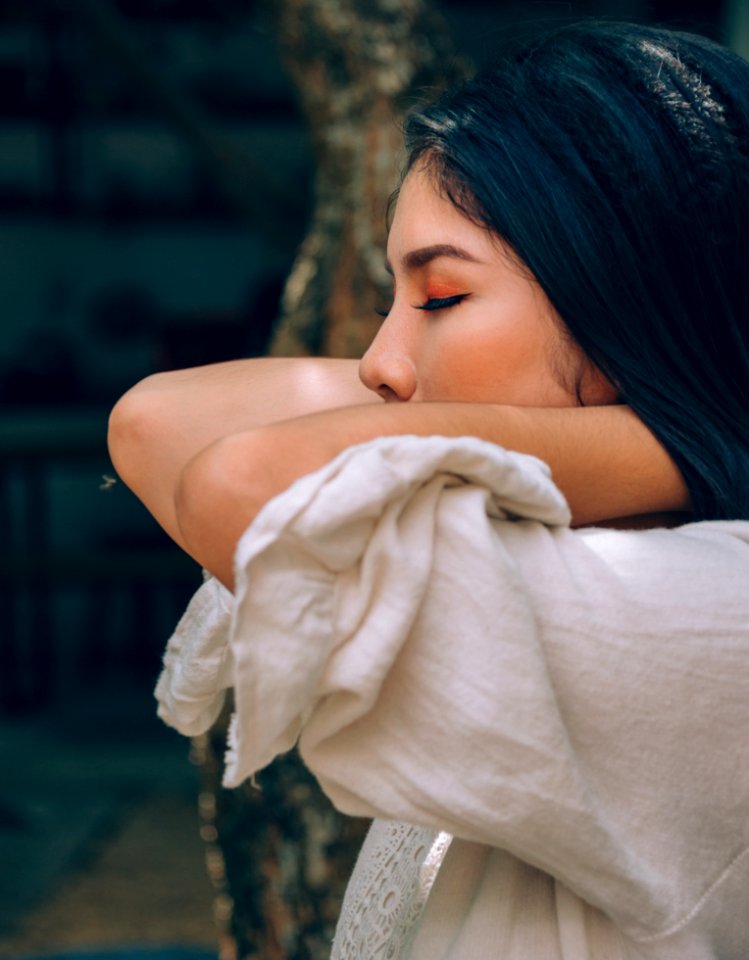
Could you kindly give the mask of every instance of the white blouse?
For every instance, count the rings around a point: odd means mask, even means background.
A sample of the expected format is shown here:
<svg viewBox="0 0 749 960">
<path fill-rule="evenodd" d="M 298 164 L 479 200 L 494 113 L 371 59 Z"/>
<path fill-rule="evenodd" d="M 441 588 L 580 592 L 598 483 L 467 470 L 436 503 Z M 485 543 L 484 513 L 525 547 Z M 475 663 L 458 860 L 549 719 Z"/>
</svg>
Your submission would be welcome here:
<svg viewBox="0 0 749 960">
<path fill-rule="evenodd" d="M 749 522 L 708 522 L 648 531 L 570 530 L 567 506 L 542 462 L 474 439 L 393 437 L 352 448 L 269 503 L 241 539 L 236 554 L 236 597 L 211 580 L 199 591 L 170 642 L 157 692 L 162 716 L 188 735 L 207 728 L 220 710 L 224 687 L 234 686 L 236 707 L 226 777 L 235 786 L 295 743 L 328 796 L 345 813 L 378 818 L 358 860 L 336 934 L 333 957 L 500 960 L 747 960 L 749 938 Z"/>
</svg>

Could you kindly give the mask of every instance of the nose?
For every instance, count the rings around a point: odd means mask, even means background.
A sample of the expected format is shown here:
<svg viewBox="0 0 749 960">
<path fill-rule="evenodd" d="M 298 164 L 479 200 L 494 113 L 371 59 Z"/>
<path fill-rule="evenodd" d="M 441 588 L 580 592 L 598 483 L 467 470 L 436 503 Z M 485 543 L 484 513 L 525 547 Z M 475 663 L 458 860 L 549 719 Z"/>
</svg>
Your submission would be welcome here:
<svg viewBox="0 0 749 960">
<path fill-rule="evenodd" d="M 404 402 L 412 399 L 417 387 L 417 371 L 409 350 L 401 338 L 394 336 L 388 318 L 383 324 L 374 340 L 360 361 L 359 376 L 364 385 L 388 402 Z"/>
</svg>

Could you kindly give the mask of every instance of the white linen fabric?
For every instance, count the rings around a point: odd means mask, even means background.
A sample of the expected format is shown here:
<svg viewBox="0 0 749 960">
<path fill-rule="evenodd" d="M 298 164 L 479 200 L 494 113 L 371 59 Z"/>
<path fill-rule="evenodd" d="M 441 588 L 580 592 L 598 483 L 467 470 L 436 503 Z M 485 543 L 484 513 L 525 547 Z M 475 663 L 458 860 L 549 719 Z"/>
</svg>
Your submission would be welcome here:
<svg viewBox="0 0 749 960">
<path fill-rule="evenodd" d="M 379 825 L 363 849 L 343 911 L 333 957 L 607 960 L 746 960 L 749 944 L 749 522 L 706 522 L 650 531 L 570 530 L 567 506 L 542 462 L 474 439 L 393 437 L 352 448 L 269 503 L 242 537 L 236 553 L 236 597 L 211 580 L 201 588 L 170 644 L 158 690 L 161 716 L 189 734 L 216 715 L 224 686 L 234 685 L 236 708 L 225 782 L 235 786 L 298 741 L 302 756 L 335 804 L 344 812 L 414 825 L 393 857 L 384 856 L 393 835 Z M 383 882 L 402 892 L 397 920 L 383 939 L 382 910 Z M 384 859 L 392 865 L 389 879 L 373 867 Z"/>
<path fill-rule="evenodd" d="M 224 703 L 226 690 L 233 684 L 233 664 L 228 639 L 233 597 L 215 578 L 205 575 L 203 586 L 196 592 L 169 641 L 164 658 L 164 667 L 158 681 L 155 693 L 158 703 L 157 714 L 188 737 L 198 735 L 209 729 L 219 716 Z"/>
</svg>

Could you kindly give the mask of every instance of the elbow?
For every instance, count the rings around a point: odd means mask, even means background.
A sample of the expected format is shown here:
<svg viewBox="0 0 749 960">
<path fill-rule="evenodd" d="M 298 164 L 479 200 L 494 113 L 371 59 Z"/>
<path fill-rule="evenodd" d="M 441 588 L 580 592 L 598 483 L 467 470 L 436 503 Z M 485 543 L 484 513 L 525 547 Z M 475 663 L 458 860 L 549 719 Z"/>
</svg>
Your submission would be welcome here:
<svg viewBox="0 0 749 960">
<path fill-rule="evenodd" d="M 121 479 L 127 484 L 132 487 L 136 477 L 139 464 L 143 462 L 146 446 L 151 436 L 156 418 L 155 413 L 148 404 L 146 396 L 139 390 L 140 384 L 120 398 L 111 411 L 108 423 L 107 443 L 112 463 Z"/>
<path fill-rule="evenodd" d="M 170 435 L 181 427 L 178 416 L 179 411 L 170 393 L 164 386 L 171 374 L 153 374 L 143 379 L 123 395 L 114 406 L 109 416 L 107 442 L 112 463 L 122 480 L 132 488 L 137 485 L 139 476 L 149 469 L 148 465 L 160 461 L 159 455 L 169 441 Z"/>
</svg>

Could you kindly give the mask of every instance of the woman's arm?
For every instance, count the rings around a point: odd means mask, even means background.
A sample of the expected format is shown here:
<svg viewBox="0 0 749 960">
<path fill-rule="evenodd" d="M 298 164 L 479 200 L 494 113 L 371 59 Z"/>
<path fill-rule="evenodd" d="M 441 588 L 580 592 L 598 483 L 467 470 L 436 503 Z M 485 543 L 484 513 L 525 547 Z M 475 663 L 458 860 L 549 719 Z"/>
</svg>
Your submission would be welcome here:
<svg viewBox="0 0 749 960">
<path fill-rule="evenodd" d="M 153 375 L 140 382 L 121 398 L 110 414 L 109 445 L 113 463 L 121 479 L 134 491 L 160 524 L 181 547 L 186 548 L 178 528 L 174 499 L 179 476 L 190 459 L 222 437 L 333 407 L 380 402 L 358 379 L 358 361 L 305 358 L 283 359 L 265 358 L 227 362 Z"/>
<path fill-rule="evenodd" d="M 538 408 L 448 403 L 358 405 L 322 412 L 227 436 L 210 445 L 185 465 L 172 492 L 175 514 L 185 548 L 199 562 L 218 576 L 231 590 L 233 583 L 233 555 L 238 539 L 263 505 L 301 476 L 324 465 L 345 448 L 384 435 L 410 434 L 454 436 L 473 435 L 541 458 L 550 464 L 556 482 L 568 498 L 576 525 L 636 515 L 687 509 L 687 496 L 681 477 L 663 448 L 627 407 Z"/>
<path fill-rule="evenodd" d="M 322 466 L 348 446 L 387 434 L 475 435 L 510 448 L 534 454 L 550 464 L 555 479 L 570 502 L 576 525 L 645 513 L 687 509 L 687 498 L 681 477 L 662 447 L 627 407 L 548 409 L 449 403 L 383 404 L 358 382 L 356 361 L 312 359 L 259 359 L 232 362 L 151 376 L 128 392 L 114 408 L 110 423 L 110 450 L 116 470 L 176 543 L 229 584 L 233 553 L 238 538 L 263 504 L 300 476 Z"/>
</svg>

